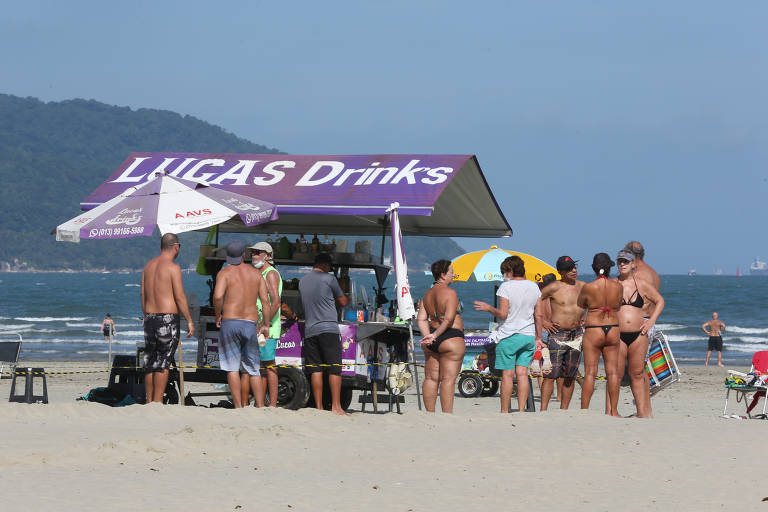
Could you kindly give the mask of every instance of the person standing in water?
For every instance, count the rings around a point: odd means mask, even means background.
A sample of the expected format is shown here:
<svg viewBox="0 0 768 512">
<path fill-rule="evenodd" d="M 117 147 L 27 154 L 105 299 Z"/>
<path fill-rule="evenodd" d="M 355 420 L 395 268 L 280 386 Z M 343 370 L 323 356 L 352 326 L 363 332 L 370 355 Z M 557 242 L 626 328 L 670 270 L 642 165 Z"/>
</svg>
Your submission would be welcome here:
<svg viewBox="0 0 768 512">
<path fill-rule="evenodd" d="M 717 312 L 712 312 L 712 319 L 702 324 L 702 329 L 709 335 L 708 346 L 708 350 L 706 354 L 705 366 L 708 366 L 710 357 L 713 350 L 717 351 L 718 361 L 718 366 L 723 368 L 722 359 L 722 354 L 723 342 L 721 334 L 725 331 L 726 326 L 719 318 Z"/>
<path fill-rule="evenodd" d="M 104 335 L 105 341 L 109 341 L 110 334 L 114 337 L 116 333 L 116 329 L 114 321 L 111 317 L 110 313 L 106 313 L 106 314 L 101 326 L 103 335 Z"/>
</svg>

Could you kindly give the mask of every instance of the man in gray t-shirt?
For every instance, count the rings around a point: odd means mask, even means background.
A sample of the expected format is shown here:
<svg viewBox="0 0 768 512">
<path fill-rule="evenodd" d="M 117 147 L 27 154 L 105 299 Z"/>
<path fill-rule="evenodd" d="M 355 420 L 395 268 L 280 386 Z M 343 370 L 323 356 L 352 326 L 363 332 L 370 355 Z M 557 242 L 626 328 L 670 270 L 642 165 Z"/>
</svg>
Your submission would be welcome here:
<svg viewBox="0 0 768 512">
<path fill-rule="evenodd" d="M 323 370 L 328 374 L 332 401 L 332 411 L 336 414 L 345 414 L 340 404 L 342 348 L 336 306 L 342 307 L 348 305 L 348 299 L 342 291 L 335 277 L 331 275 L 332 259 L 328 253 L 320 253 L 316 256 L 313 269 L 299 281 L 299 289 L 305 316 L 305 333 L 302 348 L 305 370 L 310 376 L 316 407 L 322 411 Z M 327 364 L 332 366 L 323 368 L 319 364 Z"/>
</svg>

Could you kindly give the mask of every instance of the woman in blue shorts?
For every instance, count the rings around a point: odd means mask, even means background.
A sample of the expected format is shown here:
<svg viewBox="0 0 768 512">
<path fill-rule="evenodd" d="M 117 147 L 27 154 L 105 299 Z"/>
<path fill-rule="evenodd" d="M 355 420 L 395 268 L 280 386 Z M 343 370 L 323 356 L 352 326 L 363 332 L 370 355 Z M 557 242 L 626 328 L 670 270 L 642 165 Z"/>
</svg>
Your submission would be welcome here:
<svg viewBox="0 0 768 512">
<path fill-rule="evenodd" d="M 525 411 L 529 392 L 528 368 L 532 361 L 535 348 L 535 335 L 534 308 L 541 294 L 538 287 L 534 282 L 526 280 L 524 262 L 519 256 L 510 256 L 503 261 L 500 268 L 505 280 L 497 292 L 499 307 L 495 308 L 482 301 L 474 301 L 475 309 L 488 312 L 502 322 L 496 330 L 492 332 L 490 338 L 497 343 L 495 368 L 502 371 L 501 394 L 501 413 L 509 413 L 511 396 L 516 375 L 518 387 L 517 392 L 519 411 Z"/>
</svg>

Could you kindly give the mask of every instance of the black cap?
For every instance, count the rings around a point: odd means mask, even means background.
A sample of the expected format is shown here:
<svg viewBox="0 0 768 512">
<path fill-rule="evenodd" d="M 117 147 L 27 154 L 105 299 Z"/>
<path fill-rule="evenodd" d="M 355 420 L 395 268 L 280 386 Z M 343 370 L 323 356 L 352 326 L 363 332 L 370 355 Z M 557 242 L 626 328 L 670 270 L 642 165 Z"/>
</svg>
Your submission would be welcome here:
<svg viewBox="0 0 768 512">
<path fill-rule="evenodd" d="M 325 264 L 332 265 L 333 261 L 333 260 L 330 254 L 326 252 L 320 252 L 315 256 L 314 263 L 316 265 L 321 264 Z"/>
<path fill-rule="evenodd" d="M 616 264 L 611 260 L 609 254 L 602 252 L 594 255 L 593 261 L 593 265 L 592 263 L 593 268 L 600 268 L 609 269 Z"/>
<path fill-rule="evenodd" d="M 568 256 L 562 256 L 557 259 L 556 265 L 556 269 L 559 271 L 569 271 L 576 267 L 577 262 Z"/>
</svg>

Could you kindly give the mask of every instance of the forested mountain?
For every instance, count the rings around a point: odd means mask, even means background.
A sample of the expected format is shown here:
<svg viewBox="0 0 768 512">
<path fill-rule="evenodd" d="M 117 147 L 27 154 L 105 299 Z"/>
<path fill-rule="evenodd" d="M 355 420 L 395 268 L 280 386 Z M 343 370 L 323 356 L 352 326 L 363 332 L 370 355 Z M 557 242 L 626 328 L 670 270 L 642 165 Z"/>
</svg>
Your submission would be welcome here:
<svg viewBox="0 0 768 512">
<path fill-rule="evenodd" d="M 0 268 L 73 269 L 98 269 L 141 268 L 148 257 L 158 252 L 158 237 L 141 237 L 119 240 L 84 240 L 77 244 L 57 242 L 51 232 L 59 224 L 79 214 L 79 203 L 117 168 L 131 152 L 268 153 L 280 153 L 275 149 L 253 143 L 196 118 L 162 110 L 119 107 L 82 99 L 46 103 L 36 99 L 0 94 L 0 238 Z M 407 237 L 405 243 L 410 265 L 416 267 L 441 257 L 451 258 L 464 251 L 448 238 L 423 238 Z M 204 238 L 200 233 L 181 234 L 182 248 L 179 262 L 183 267 L 197 260 L 197 244 Z"/>
</svg>

